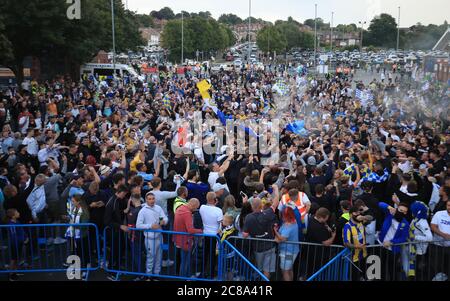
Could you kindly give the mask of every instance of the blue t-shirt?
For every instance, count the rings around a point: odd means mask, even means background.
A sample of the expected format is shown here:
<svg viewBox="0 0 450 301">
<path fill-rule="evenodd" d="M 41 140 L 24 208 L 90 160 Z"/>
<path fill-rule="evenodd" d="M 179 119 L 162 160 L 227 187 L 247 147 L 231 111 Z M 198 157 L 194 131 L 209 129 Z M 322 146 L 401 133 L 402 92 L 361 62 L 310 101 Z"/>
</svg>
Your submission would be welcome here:
<svg viewBox="0 0 450 301">
<path fill-rule="evenodd" d="M 281 236 L 286 237 L 288 242 L 298 242 L 298 228 L 297 224 L 293 223 L 295 224 L 283 224 L 280 229 L 279 232 Z M 283 254 L 297 254 L 299 251 L 299 247 L 298 243 L 281 243 L 280 246 L 280 253 Z"/>
</svg>

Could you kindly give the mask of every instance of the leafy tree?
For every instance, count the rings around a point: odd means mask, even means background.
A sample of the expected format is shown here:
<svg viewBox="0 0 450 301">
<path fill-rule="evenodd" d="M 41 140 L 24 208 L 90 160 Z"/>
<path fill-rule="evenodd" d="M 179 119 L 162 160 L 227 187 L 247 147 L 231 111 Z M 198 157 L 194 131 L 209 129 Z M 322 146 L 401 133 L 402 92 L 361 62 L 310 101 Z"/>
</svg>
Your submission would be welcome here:
<svg viewBox="0 0 450 301">
<path fill-rule="evenodd" d="M 142 14 L 136 14 L 135 16 L 138 22 L 140 27 L 152 27 L 154 26 L 154 22 L 153 17 L 149 14 L 150 15 Z"/>
<path fill-rule="evenodd" d="M 360 47 L 357 45 L 348 45 L 350 46 L 346 46 L 342 48 L 343 51 L 347 50 L 348 51 L 359 50 Z"/>
<path fill-rule="evenodd" d="M 219 17 L 218 22 L 229 25 L 235 25 L 240 24 L 244 21 L 238 16 L 233 14 L 223 14 Z"/>
<path fill-rule="evenodd" d="M 354 23 L 350 23 L 352 24 L 347 25 L 347 32 L 357 32 L 358 30 L 358 28 L 356 24 Z"/>
<path fill-rule="evenodd" d="M 191 17 L 191 14 L 190 13 L 186 11 L 181 11 L 183 12 L 181 13 L 177 13 L 175 16 L 175 19 L 181 19 L 182 17 L 182 13 L 183 13 L 183 18 L 187 18 Z"/>
<path fill-rule="evenodd" d="M 313 49 L 314 47 L 314 36 L 312 33 L 308 32 L 301 32 L 300 44 L 298 47 L 309 49 Z"/>
<path fill-rule="evenodd" d="M 284 39 L 286 42 L 286 50 L 290 49 L 294 47 L 309 48 L 313 47 L 314 41 L 313 36 L 309 33 L 300 31 L 300 24 L 291 17 L 289 17 L 287 21 L 283 21 L 279 20 L 275 22 L 275 26 L 284 37 Z"/>
<path fill-rule="evenodd" d="M 237 39 L 230 27 L 229 27 L 225 25 L 221 24 L 221 25 L 224 29 L 225 30 L 228 37 L 228 45 L 235 45 L 237 41 Z"/>
<path fill-rule="evenodd" d="M 298 26 L 294 23 L 289 21 L 285 22 L 284 21 L 282 22 L 277 24 L 276 26 L 279 30 L 284 36 L 285 41 L 287 42 L 286 47 L 286 49 L 290 49 L 294 47 L 299 47 L 301 43 L 301 33 Z"/>
<path fill-rule="evenodd" d="M 383 13 L 372 20 L 368 29 L 368 35 L 366 35 L 364 41 L 363 41 L 365 45 L 369 45 L 385 47 L 393 47 L 396 45 L 397 31 L 397 24 L 395 18 L 388 14 Z"/>
<path fill-rule="evenodd" d="M 447 22 L 445 22 L 439 26 L 431 24 L 425 26 L 419 23 L 410 27 L 408 31 L 406 32 L 401 31 L 400 42 L 401 46 L 407 49 L 422 49 L 426 50 L 431 49 L 445 32 L 447 30 L 448 26 Z"/>
<path fill-rule="evenodd" d="M 280 52 L 286 49 L 287 45 L 288 44 L 284 35 L 279 29 L 278 27 L 269 25 L 264 27 L 258 32 L 257 37 L 257 42 L 258 48 L 264 52 L 273 51 Z"/>
<path fill-rule="evenodd" d="M 5 27 L 1 18 L 0 19 L 0 64 L 4 64 L 7 62 L 11 61 L 13 58 L 13 54 L 11 50 L 12 46 L 10 41 L 8 39 L 5 32 L 4 33 Z"/>
<path fill-rule="evenodd" d="M 318 30 L 324 27 L 329 26 L 328 24 L 325 24 L 322 18 L 317 18 L 317 28 Z M 314 19 L 308 19 L 304 21 L 304 25 L 306 25 L 314 29 L 315 25 L 315 23 Z"/>
<path fill-rule="evenodd" d="M 353 23 L 348 25 L 342 24 L 340 24 L 336 26 L 335 30 L 339 32 L 346 33 L 350 33 L 357 32 L 358 30 L 358 28 L 356 24 Z"/>
<path fill-rule="evenodd" d="M 202 11 L 198 13 L 198 16 L 202 18 L 208 19 L 212 18 L 212 16 L 210 12 L 209 11 L 203 12 Z"/>
<path fill-rule="evenodd" d="M 234 35 L 228 27 L 211 18 L 207 19 L 199 16 L 184 19 L 184 51 L 185 57 L 195 57 L 196 50 L 209 52 L 213 51 L 222 50 L 232 45 L 235 41 Z M 173 20 L 168 22 L 162 34 L 162 46 L 165 48 L 170 50 L 169 56 L 169 60 L 175 62 L 179 62 L 181 57 L 181 20 Z"/>
<path fill-rule="evenodd" d="M 12 69 L 20 83 L 23 79 L 23 61 L 26 56 L 34 56 L 43 61 L 42 68 L 49 77 L 57 73 L 70 73 L 75 77 L 79 71 L 79 65 L 88 61 L 101 49 L 108 50 L 112 48 L 111 29 L 111 9 L 108 1 L 98 0 L 92 0 L 81 2 L 81 20 L 69 20 L 66 15 L 67 7 L 66 1 L 52 0 L 3 0 L 2 11 L 4 23 L 4 34 L 11 44 L 13 58 L 8 61 L 6 65 Z M 139 20 L 133 12 L 126 11 L 121 1 L 115 1 L 116 41 L 118 51 L 122 51 L 134 49 L 143 42 L 138 30 Z"/>
<path fill-rule="evenodd" d="M 159 12 L 160 19 L 169 20 L 171 20 L 175 18 L 175 15 L 171 8 L 167 7 L 163 7 Z"/>
<path fill-rule="evenodd" d="M 169 60 L 173 62 L 180 61 L 181 55 L 181 49 L 182 43 L 181 41 L 182 37 L 181 24 L 181 20 L 172 20 L 167 23 L 161 35 L 161 42 L 163 47 L 169 50 Z M 187 54 L 194 51 L 194 45 L 193 34 L 189 26 L 184 26 L 184 52 Z"/>
</svg>

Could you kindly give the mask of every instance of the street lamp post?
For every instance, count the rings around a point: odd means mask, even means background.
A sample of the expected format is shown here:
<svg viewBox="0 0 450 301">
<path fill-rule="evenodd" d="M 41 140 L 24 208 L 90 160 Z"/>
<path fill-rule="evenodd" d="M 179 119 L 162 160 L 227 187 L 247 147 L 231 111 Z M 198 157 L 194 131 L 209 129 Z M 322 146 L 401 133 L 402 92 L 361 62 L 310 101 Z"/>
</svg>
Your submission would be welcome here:
<svg viewBox="0 0 450 301">
<path fill-rule="evenodd" d="M 397 26 L 398 24 L 397 33 L 397 46 L 396 48 L 398 53 L 399 49 L 399 43 L 400 27 L 400 5 L 398 8 L 398 22 Z"/>
<path fill-rule="evenodd" d="M 116 75 L 116 68 L 115 70 L 116 61 L 115 57 L 116 53 L 115 36 L 115 29 L 114 4 L 114 0 L 111 0 L 111 6 L 112 24 L 112 34 L 113 52 L 113 79 L 115 79 Z"/>
<path fill-rule="evenodd" d="M 314 69 L 316 69 L 316 62 L 317 44 L 317 4 L 315 4 L 315 11 L 314 28 L 314 33 L 315 37 L 314 42 Z"/>
<path fill-rule="evenodd" d="M 184 57 L 184 15 L 182 10 L 181 13 L 181 31 L 182 35 L 181 48 L 181 64 L 183 67 Z"/>
<path fill-rule="evenodd" d="M 361 28 L 360 43 L 360 53 L 362 53 L 363 37 L 363 27 L 365 23 L 366 25 L 366 21 L 362 22 L 362 21 L 357 22 L 360 24 L 361 24 Z"/>
<path fill-rule="evenodd" d="M 330 28 L 331 29 L 330 40 L 330 51 L 332 57 L 333 54 L 333 24 L 334 12 L 332 12 Z M 329 57 L 329 68 L 331 71 L 331 57 Z"/>
<path fill-rule="evenodd" d="M 251 26 L 251 0 L 249 0 L 249 17 L 248 34 L 248 52 L 247 63 L 251 62 L 250 61 L 251 51 L 250 41 L 251 42 L 250 32 Z"/>
</svg>

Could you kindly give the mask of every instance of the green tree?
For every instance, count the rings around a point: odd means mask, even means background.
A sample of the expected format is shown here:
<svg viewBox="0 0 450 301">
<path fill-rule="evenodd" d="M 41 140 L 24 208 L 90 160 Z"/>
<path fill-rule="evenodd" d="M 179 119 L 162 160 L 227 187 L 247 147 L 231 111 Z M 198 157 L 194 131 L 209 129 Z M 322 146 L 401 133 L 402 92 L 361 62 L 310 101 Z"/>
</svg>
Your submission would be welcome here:
<svg viewBox="0 0 450 301">
<path fill-rule="evenodd" d="M 225 30 L 228 37 L 228 45 L 235 45 L 237 41 L 237 39 L 230 27 L 229 27 L 225 25 L 221 24 Z"/>
<path fill-rule="evenodd" d="M 276 26 L 283 35 L 286 42 L 286 49 L 290 49 L 294 47 L 300 47 L 301 41 L 301 34 L 298 25 L 292 22 L 287 21 L 287 22 L 284 21 L 279 23 Z"/>
<path fill-rule="evenodd" d="M 235 25 L 240 24 L 244 21 L 238 16 L 233 14 L 223 14 L 219 17 L 218 22 L 229 25 Z"/>
<path fill-rule="evenodd" d="M 429 24 L 427 27 L 419 23 L 410 27 L 406 32 L 401 31 L 401 44 L 403 48 L 410 49 L 419 49 L 428 50 L 432 48 L 446 31 L 449 25 L 445 22 L 443 24 L 438 26 L 437 25 Z"/>
<path fill-rule="evenodd" d="M 1 18 L 0 16 L 0 65 L 6 65 L 6 63 L 11 61 L 13 60 L 12 45 L 8 38 L 7 37 L 5 32 L 5 27 Z"/>
<path fill-rule="evenodd" d="M 161 35 L 161 43 L 163 47 L 169 51 L 169 60 L 173 62 L 179 62 L 181 58 L 181 51 L 182 41 L 181 43 L 182 35 L 182 27 L 181 20 L 172 20 L 167 23 Z M 184 52 L 187 53 L 194 51 L 193 42 L 193 34 L 191 31 L 189 26 L 184 26 Z"/>
<path fill-rule="evenodd" d="M 171 20 L 175 18 L 175 15 L 172 9 L 168 7 L 164 7 L 159 11 L 159 15 L 160 19 L 169 20 Z"/>
<path fill-rule="evenodd" d="M 209 11 L 203 12 L 202 11 L 198 13 L 198 16 L 202 18 L 208 19 L 212 18 L 212 16 L 210 12 Z"/>
<path fill-rule="evenodd" d="M 309 33 L 300 31 L 300 24 L 292 18 L 290 16 L 287 21 L 279 21 L 281 20 L 276 21 L 275 26 L 283 35 L 286 42 L 286 50 L 291 49 L 294 47 L 307 48 L 312 48 L 314 43 L 314 37 Z"/>
<path fill-rule="evenodd" d="M 354 23 L 352 23 L 346 26 L 347 28 L 347 30 L 345 31 L 350 32 L 357 32 L 358 30 L 358 28 L 356 24 Z"/>
<path fill-rule="evenodd" d="M 285 50 L 287 46 L 287 42 L 283 33 L 275 26 L 271 26 L 269 25 L 264 27 L 258 32 L 257 37 L 257 42 L 258 48 L 265 52 L 272 51 L 281 52 Z"/>
<path fill-rule="evenodd" d="M 140 27 L 153 27 L 154 25 L 154 21 L 152 16 L 151 15 L 141 14 L 136 14 L 135 16 Z"/>
<path fill-rule="evenodd" d="M 110 5 L 108 1 L 98 0 L 92 0 L 81 2 L 81 20 L 69 20 L 66 15 L 67 7 L 66 1 L 52 0 L 3 0 L 2 13 L 5 27 L 4 31 L 6 38 L 10 41 L 13 57 L 7 64 L 14 72 L 19 83 L 23 80 L 23 61 L 26 56 L 34 56 L 46 62 L 41 65 L 48 75 L 52 76 L 57 73 L 70 73 L 75 77 L 79 71 L 79 65 L 88 61 L 101 49 L 108 50 L 112 49 L 111 16 Z M 139 23 L 134 13 L 126 11 L 121 1 L 115 1 L 116 40 L 117 46 L 117 51 L 131 50 L 144 43 L 138 30 Z"/>
<path fill-rule="evenodd" d="M 397 24 L 395 20 L 391 15 L 383 13 L 372 20 L 368 29 L 368 35 L 366 35 L 363 41 L 365 45 L 369 45 L 385 47 L 395 47 L 396 43 L 397 31 Z"/>
<path fill-rule="evenodd" d="M 175 15 L 175 19 L 181 19 L 183 13 L 183 18 L 187 18 L 191 17 L 191 14 L 190 13 L 186 11 L 182 11 L 182 13 L 179 13 Z"/>
<path fill-rule="evenodd" d="M 309 49 L 313 49 L 314 47 L 314 36 L 312 33 L 308 32 L 300 32 L 300 43 L 299 47 Z"/>
<path fill-rule="evenodd" d="M 197 50 L 201 51 L 212 52 L 224 49 L 232 45 L 235 41 L 234 35 L 228 27 L 211 18 L 207 19 L 203 17 L 196 16 L 184 19 L 184 53 L 186 58 L 190 57 L 194 57 Z M 167 23 L 162 34 L 162 46 L 165 48 L 170 50 L 169 56 L 169 60 L 173 62 L 179 62 L 181 57 L 181 20 L 172 20 Z"/>
<path fill-rule="evenodd" d="M 323 27 L 330 26 L 327 24 L 325 24 L 322 18 L 317 18 L 317 28 L 318 30 L 322 28 Z M 314 19 L 308 19 L 304 21 L 304 25 L 306 25 L 314 29 L 315 25 L 315 23 Z"/>
</svg>

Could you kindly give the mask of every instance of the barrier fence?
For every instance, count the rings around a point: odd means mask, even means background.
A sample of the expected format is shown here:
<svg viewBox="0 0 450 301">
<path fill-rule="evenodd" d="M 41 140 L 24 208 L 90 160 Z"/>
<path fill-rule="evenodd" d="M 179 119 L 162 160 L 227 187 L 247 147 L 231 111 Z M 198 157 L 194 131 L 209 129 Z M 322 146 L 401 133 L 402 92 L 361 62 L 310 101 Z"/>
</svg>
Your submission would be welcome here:
<svg viewBox="0 0 450 301">
<path fill-rule="evenodd" d="M 224 241 L 222 244 L 222 251 L 221 264 L 222 268 L 221 269 L 222 273 L 220 276 L 221 280 L 226 281 L 269 281 L 269 279 L 262 273 L 235 247 L 228 241 Z"/>
<path fill-rule="evenodd" d="M 385 247 L 381 245 L 372 245 L 366 247 L 366 257 L 362 256 L 355 256 L 355 250 L 347 249 L 339 254 L 307 280 L 314 281 L 364 281 L 368 280 L 379 281 L 447 281 L 450 274 L 450 241 L 430 241 L 428 242 L 410 242 L 390 245 L 390 247 Z"/>
<path fill-rule="evenodd" d="M 171 231 L 153 230 L 146 230 L 130 228 L 128 233 L 118 229 L 106 228 L 104 234 L 104 241 L 105 271 L 112 273 L 117 273 L 117 278 L 124 275 L 128 275 L 186 280 L 197 280 L 204 281 L 221 280 L 222 273 L 221 266 L 222 246 L 217 236 L 202 234 L 191 234 Z"/>
<path fill-rule="evenodd" d="M 324 266 L 306 281 L 346 281 L 350 280 L 350 262 L 348 257 L 351 253 L 350 249 L 345 249 L 342 251 Z"/>
<path fill-rule="evenodd" d="M 39 273 L 68 272 L 69 267 L 73 273 L 80 272 L 83 280 L 88 280 L 89 273 L 101 268 L 110 273 L 114 273 L 117 279 L 128 277 L 153 277 L 182 280 L 221 281 L 266 281 L 270 280 L 351 281 L 368 280 L 396 281 L 413 280 L 417 281 L 448 280 L 450 273 L 450 241 L 417 242 L 392 245 L 388 248 L 381 245 L 366 246 L 367 257 L 355 258 L 355 250 L 345 248 L 341 246 L 331 246 L 302 242 L 277 242 L 270 240 L 252 238 L 230 237 L 227 241 L 221 242 L 218 236 L 157 230 L 129 229 L 128 233 L 118 229 L 106 228 L 102 239 L 95 224 L 22 224 L 20 225 L 0 225 L 0 273 Z M 75 254 L 79 261 L 68 260 Z"/>
<path fill-rule="evenodd" d="M 83 275 L 82 279 L 87 280 L 90 272 L 98 269 L 100 264 L 100 246 L 97 226 L 93 224 L 21 224 L 19 225 L 0 225 L 0 273 L 28 273 L 51 272 L 68 272 L 68 267 L 73 267 L 72 273 L 81 272 Z M 78 263 L 72 256 L 74 255 L 81 260 Z"/>
<path fill-rule="evenodd" d="M 380 259 L 380 280 L 385 281 L 446 281 L 450 275 L 450 240 L 447 241 L 417 242 L 411 242 L 399 244 L 395 244 L 388 248 L 379 245 L 367 247 L 368 256 L 373 255 Z M 357 273 L 359 278 L 361 274 L 365 275 L 369 264 L 365 264 L 357 267 L 353 266 L 351 273 Z"/>
<path fill-rule="evenodd" d="M 261 271 L 265 272 L 266 277 L 276 281 L 285 280 L 305 280 L 321 269 L 326 264 L 342 251 L 345 247 L 336 245 L 327 246 L 318 244 L 303 242 L 286 242 L 278 243 L 273 240 L 250 238 L 231 237 L 228 241 L 257 267 Z"/>
</svg>

